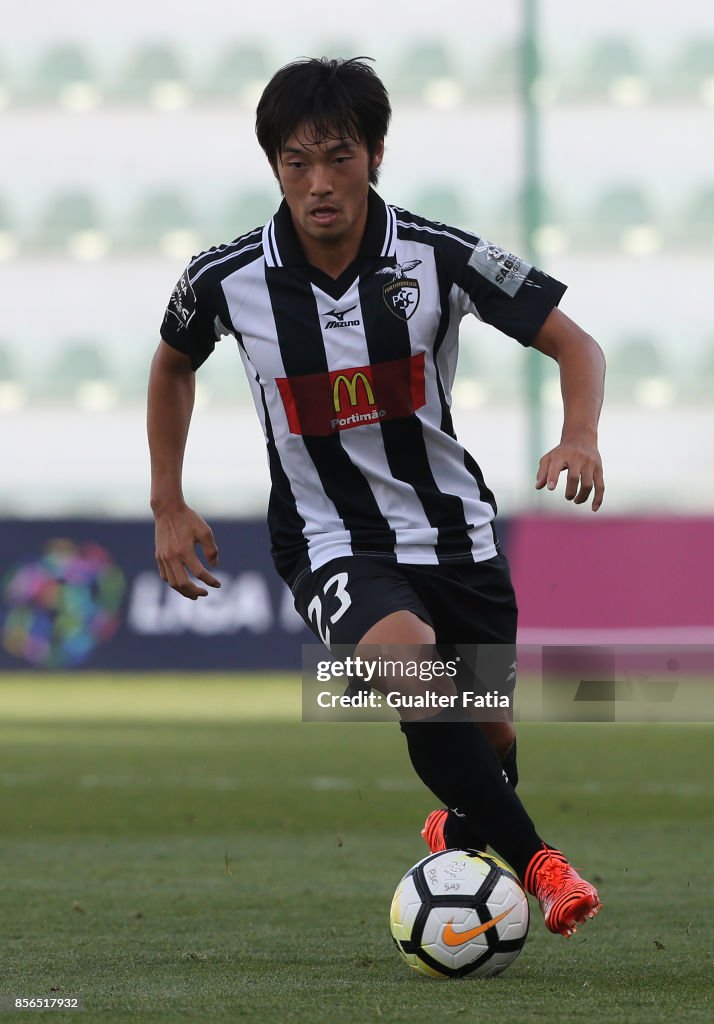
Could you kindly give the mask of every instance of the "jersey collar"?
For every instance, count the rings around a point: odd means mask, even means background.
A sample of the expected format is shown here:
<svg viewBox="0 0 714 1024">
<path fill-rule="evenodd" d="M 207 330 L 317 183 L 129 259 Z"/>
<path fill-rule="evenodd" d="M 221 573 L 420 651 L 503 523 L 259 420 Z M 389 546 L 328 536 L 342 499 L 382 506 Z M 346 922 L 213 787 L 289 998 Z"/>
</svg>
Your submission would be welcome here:
<svg viewBox="0 0 714 1024">
<path fill-rule="evenodd" d="M 391 207 L 387 206 L 374 189 L 370 187 L 368 199 L 368 212 L 366 226 L 356 263 L 360 266 L 364 261 L 384 258 L 395 259 L 397 230 L 395 212 Z M 283 268 L 308 265 L 294 229 L 289 208 L 284 198 L 278 210 L 263 230 L 263 249 L 267 266 L 273 268 Z"/>
</svg>

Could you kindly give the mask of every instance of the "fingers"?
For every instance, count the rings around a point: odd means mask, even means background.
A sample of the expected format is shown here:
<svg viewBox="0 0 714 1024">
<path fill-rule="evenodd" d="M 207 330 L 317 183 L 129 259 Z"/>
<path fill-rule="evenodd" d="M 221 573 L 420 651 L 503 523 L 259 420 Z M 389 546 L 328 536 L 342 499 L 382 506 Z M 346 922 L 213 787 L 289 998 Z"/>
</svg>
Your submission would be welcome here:
<svg viewBox="0 0 714 1024">
<path fill-rule="evenodd" d="M 551 491 L 556 488 L 560 474 L 570 467 L 566 457 L 556 455 L 555 450 L 545 455 L 540 461 L 536 481 L 536 489 L 541 489 L 546 486 Z M 569 472 L 566 488 L 566 496 L 570 500 L 575 496 L 579 474 Z"/>
<path fill-rule="evenodd" d="M 218 550 L 211 527 L 204 523 L 204 528 L 197 531 L 196 539 L 201 546 L 205 554 L 206 558 L 211 565 L 216 565 L 218 561 Z M 215 583 L 210 584 L 215 586 Z"/>
<path fill-rule="evenodd" d="M 553 451 L 543 456 L 540 461 L 536 481 L 536 489 L 541 489 L 547 485 L 548 490 L 553 490 L 556 488 L 560 474 L 563 470 L 568 468 L 568 462 L 562 457 L 558 458 Z"/>
<path fill-rule="evenodd" d="M 199 559 L 195 556 L 186 562 L 186 566 L 193 576 L 204 583 L 213 588 L 220 588 L 221 584 L 219 580 L 210 573 Z"/>
<path fill-rule="evenodd" d="M 196 556 L 193 554 L 187 557 L 183 555 L 166 556 L 162 557 L 157 554 L 157 562 L 160 577 L 173 589 L 190 600 L 195 600 L 199 597 L 207 596 L 208 590 L 197 585 L 189 575 L 189 571 L 193 577 L 210 587 L 217 589 L 221 587 L 221 582 L 209 572 Z"/>
<path fill-rule="evenodd" d="M 157 558 L 157 563 L 159 567 L 159 575 L 171 588 L 190 600 L 195 600 L 201 596 L 207 596 L 208 591 L 198 586 L 189 578 L 188 574 L 183 566 L 170 560 Z"/>
<path fill-rule="evenodd" d="M 593 488 L 593 469 L 587 463 L 581 471 L 579 481 L 576 480 L 572 499 L 576 505 L 586 502 Z M 566 498 L 570 499 L 567 489 L 566 491 Z"/>
<path fill-rule="evenodd" d="M 592 505 L 592 510 L 597 511 L 603 503 L 605 488 L 604 477 L 602 468 L 599 464 L 595 469 L 594 474 L 595 493 Z"/>
<path fill-rule="evenodd" d="M 576 467 L 567 465 L 567 473 L 565 494 L 565 498 L 569 501 L 577 500 L 578 494 L 578 487 L 582 477 L 580 470 Z"/>
<path fill-rule="evenodd" d="M 158 515 L 156 522 L 156 560 L 161 578 L 173 589 L 191 601 L 208 595 L 208 590 L 198 584 L 220 589 L 221 583 L 206 567 L 196 553 L 196 546 L 200 544 L 210 565 L 215 566 L 218 560 L 218 551 L 212 531 L 206 522 L 187 506 L 178 513 Z"/>
<path fill-rule="evenodd" d="M 567 471 L 565 491 L 565 499 L 581 505 L 586 502 L 594 490 L 592 509 L 596 511 L 600 508 L 604 495 L 604 481 L 601 462 L 599 458 L 585 457 L 574 453 L 566 454 L 555 449 L 544 456 L 540 461 L 535 484 L 536 489 L 547 487 L 551 491 L 555 489 L 562 472 Z"/>
</svg>

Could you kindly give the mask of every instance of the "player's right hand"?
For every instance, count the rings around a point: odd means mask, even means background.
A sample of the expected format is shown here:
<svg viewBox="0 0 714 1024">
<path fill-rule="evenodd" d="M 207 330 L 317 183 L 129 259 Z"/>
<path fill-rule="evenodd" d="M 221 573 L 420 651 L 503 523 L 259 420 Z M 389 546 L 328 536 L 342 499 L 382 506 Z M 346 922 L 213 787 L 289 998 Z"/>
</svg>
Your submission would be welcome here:
<svg viewBox="0 0 714 1024">
<path fill-rule="evenodd" d="M 185 505 L 176 509 L 155 514 L 156 560 L 161 578 L 184 597 L 193 600 L 208 594 L 206 589 L 197 585 L 192 577 L 213 588 L 220 588 L 221 584 L 207 569 L 196 553 L 196 545 L 200 545 L 207 561 L 212 567 L 218 564 L 218 551 L 212 531 L 208 525 L 195 511 Z"/>
</svg>

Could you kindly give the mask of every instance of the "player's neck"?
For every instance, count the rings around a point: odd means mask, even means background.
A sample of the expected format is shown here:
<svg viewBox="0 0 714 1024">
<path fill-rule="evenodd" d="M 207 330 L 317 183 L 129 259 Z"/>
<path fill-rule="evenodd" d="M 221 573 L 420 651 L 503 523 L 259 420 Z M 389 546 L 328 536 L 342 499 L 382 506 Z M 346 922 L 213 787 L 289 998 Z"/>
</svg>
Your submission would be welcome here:
<svg viewBox="0 0 714 1024">
<path fill-rule="evenodd" d="M 367 207 L 364 211 L 342 236 L 331 239 L 320 239 L 306 233 L 298 222 L 293 218 L 294 227 L 308 263 L 334 279 L 338 278 L 357 258 L 365 231 L 367 219 Z"/>
</svg>

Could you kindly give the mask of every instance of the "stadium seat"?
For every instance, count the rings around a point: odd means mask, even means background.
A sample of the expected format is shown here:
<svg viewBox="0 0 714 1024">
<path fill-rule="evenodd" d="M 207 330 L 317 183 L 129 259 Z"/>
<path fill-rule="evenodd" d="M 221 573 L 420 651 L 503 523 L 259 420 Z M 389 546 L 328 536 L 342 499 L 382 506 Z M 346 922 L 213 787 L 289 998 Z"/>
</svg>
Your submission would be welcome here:
<svg viewBox="0 0 714 1024">
<path fill-rule="evenodd" d="M 135 338 L 136 345 L 131 354 L 122 359 L 121 369 L 117 372 L 114 378 L 119 392 L 122 404 L 127 405 L 145 404 L 150 367 L 153 356 L 159 341 L 158 334 L 155 329 L 156 324 L 148 324 L 149 331 L 140 338 Z"/>
<path fill-rule="evenodd" d="M 461 190 L 448 184 L 425 187 L 415 194 L 413 201 L 410 201 L 410 208 L 419 215 L 451 225 L 468 229 L 472 224 L 473 219 L 467 202 Z"/>
<path fill-rule="evenodd" d="M 4 59 L 0 55 L 0 111 L 9 106 L 12 98 L 12 92 L 9 73 Z"/>
<path fill-rule="evenodd" d="M 430 40 L 414 43 L 405 51 L 397 64 L 391 87 L 395 95 L 403 102 L 411 102 L 439 108 L 448 108 L 456 105 L 461 101 L 463 94 L 463 86 L 458 69 L 454 63 L 444 43 Z"/>
<path fill-rule="evenodd" d="M 630 255 L 649 255 L 661 246 L 661 238 L 654 210 L 645 188 L 637 183 L 623 183 L 609 186 L 595 199 L 584 226 L 578 233 L 578 240 L 597 247 L 615 247 Z"/>
<path fill-rule="evenodd" d="M 166 44 L 158 43 L 143 45 L 130 56 L 122 76 L 113 91 L 113 97 L 121 102 L 149 104 L 157 109 L 169 111 L 183 108 L 191 102 L 192 91 L 189 85 L 189 75 L 181 60 L 172 47 Z"/>
<path fill-rule="evenodd" d="M 694 244 L 714 251 L 714 182 L 701 187 L 686 203 L 681 217 L 677 219 L 676 234 L 684 244 Z"/>
<path fill-rule="evenodd" d="M 536 237 L 536 243 L 540 251 L 547 253 L 560 252 L 567 247 L 569 235 L 566 225 L 567 219 L 561 204 L 555 197 L 553 189 L 542 185 L 535 198 L 538 204 L 538 217 L 540 224 Z M 525 228 L 525 189 L 520 187 L 506 197 L 504 202 L 495 212 L 495 220 L 503 234 L 503 239 L 523 236 Z M 503 242 L 499 236 L 494 235 L 492 239 L 495 243 Z"/>
<path fill-rule="evenodd" d="M 38 231 L 33 240 L 31 247 L 51 251 L 64 251 L 79 259 L 89 260 L 101 258 L 109 249 L 109 239 L 103 229 L 97 203 L 93 195 L 81 189 L 74 189 L 62 192 L 52 197 L 41 220 Z"/>
<path fill-rule="evenodd" d="M 523 47 L 520 41 L 509 41 L 501 44 L 486 53 L 482 59 L 474 62 L 474 69 L 469 78 L 468 99 L 476 104 L 485 102 L 521 100 L 522 91 L 523 71 Z M 551 104 L 558 98 L 559 80 L 559 70 L 556 66 L 556 55 L 551 55 L 542 46 L 539 51 L 539 65 L 534 86 L 534 98 L 543 105 Z"/>
<path fill-rule="evenodd" d="M 632 380 L 644 376 L 659 375 L 665 373 L 665 368 L 661 345 L 659 340 L 648 334 L 639 334 L 622 339 L 616 351 L 609 361 L 613 373 L 624 379 Z"/>
<path fill-rule="evenodd" d="M 25 403 L 26 397 L 25 389 L 18 378 L 17 368 L 12 346 L 8 341 L 0 340 L 0 412 L 11 412 L 21 407 Z"/>
<path fill-rule="evenodd" d="M 82 337 L 67 340 L 54 360 L 50 362 L 48 375 L 44 383 L 44 390 L 47 398 L 63 401 L 72 400 L 83 408 L 99 410 L 115 405 L 117 394 L 111 367 L 99 339 Z"/>
<path fill-rule="evenodd" d="M 218 58 L 201 91 L 201 96 L 212 101 L 244 102 L 252 106 L 270 77 L 273 69 L 269 57 L 261 47 L 255 44 L 233 43 L 226 48 Z"/>
<path fill-rule="evenodd" d="M 10 205 L 9 201 L 0 195 L 0 262 L 11 259 L 16 253 L 18 246 L 18 240 L 13 219 L 10 212 Z"/>
<path fill-rule="evenodd" d="M 714 36 L 701 36 L 687 41 L 679 52 L 675 56 L 667 72 L 658 83 L 658 94 L 665 99 L 693 101 L 702 101 L 708 104 L 714 104 Z"/>
<path fill-rule="evenodd" d="M 130 247 L 159 252 L 171 259 L 186 259 L 201 249 L 201 235 L 196 216 L 190 201 L 181 190 L 173 187 L 151 189 L 140 199 L 127 240 Z"/>
<path fill-rule="evenodd" d="M 480 404 L 486 399 L 489 389 L 487 385 L 489 374 L 489 366 L 483 355 L 483 346 L 479 347 L 476 339 L 467 334 L 460 340 L 458 356 L 458 369 L 452 390 L 454 400 L 463 407 L 472 407 Z"/>
<path fill-rule="evenodd" d="M 0 340 L 0 382 L 3 383 L 16 380 L 16 369 L 15 360 L 12 354 L 12 349 L 10 343 L 5 340 Z"/>
<path fill-rule="evenodd" d="M 682 397 L 687 401 L 704 402 L 711 406 L 714 389 L 714 334 L 710 334 L 705 340 L 704 345 L 695 356 L 693 360 L 689 361 L 681 375 Z"/>
<path fill-rule="evenodd" d="M 521 51 L 518 43 L 508 42 L 487 53 L 482 62 L 477 62 L 475 72 L 471 78 L 468 97 L 476 103 L 501 99 L 511 99 L 518 95 L 520 85 L 521 67 Z"/>
<path fill-rule="evenodd" d="M 67 43 L 51 47 L 40 58 L 26 94 L 29 99 L 37 103 L 58 103 L 68 109 L 79 111 L 94 109 L 101 101 L 101 92 L 89 59 L 83 47 L 78 44 Z"/>
<path fill-rule="evenodd" d="M 714 390 L 714 333 L 708 337 L 703 350 L 700 356 L 696 362 L 697 374 L 697 378 L 706 384 L 707 389 L 706 393 L 710 401 Z"/>
<path fill-rule="evenodd" d="M 646 98 L 649 88 L 643 65 L 632 41 L 620 36 L 609 36 L 596 40 L 582 56 L 575 73 L 564 85 L 565 98 L 589 101 L 607 101 L 627 105 L 636 105 Z"/>
<path fill-rule="evenodd" d="M 111 376 L 109 365 L 106 356 L 98 339 L 90 338 L 73 338 L 65 342 L 61 350 L 53 362 L 51 378 L 60 387 L 65 384 L 73 385 L 86 380 L 108 380 Z"/>
<path fill-rule="evenodd" d="M 264 224 L 273 216 L 280 203 L 280 196 L 277 189 L 255 189 L 240 192 L 229 200 L 222 211 L 222 216 L 219 230 L 222 239 L 229 240 Z"/>
<path fill-rule="evenodd" d="M 608 393 L 616 398 L 633 400 L 642 406 L 657 407 L 669 404 L 675 395 L 670 372 L 665 360 L 661 340 L 648 334 L 639 334 L 623 338 L 614 352 L 608 355 Z"/>
<path fill-rule="evenodd" d="M 212 406 L 225 402 L 233 407 L 249 407 L 251 403 L 251 394 L 248 379 L 241 364 L 241 360 L 232 338 L 224 337 L 210 358 L 200 368 L 197 374 L 197 384 L 201 389 L 206 400 L 210 400 Z"/>
</svg>

